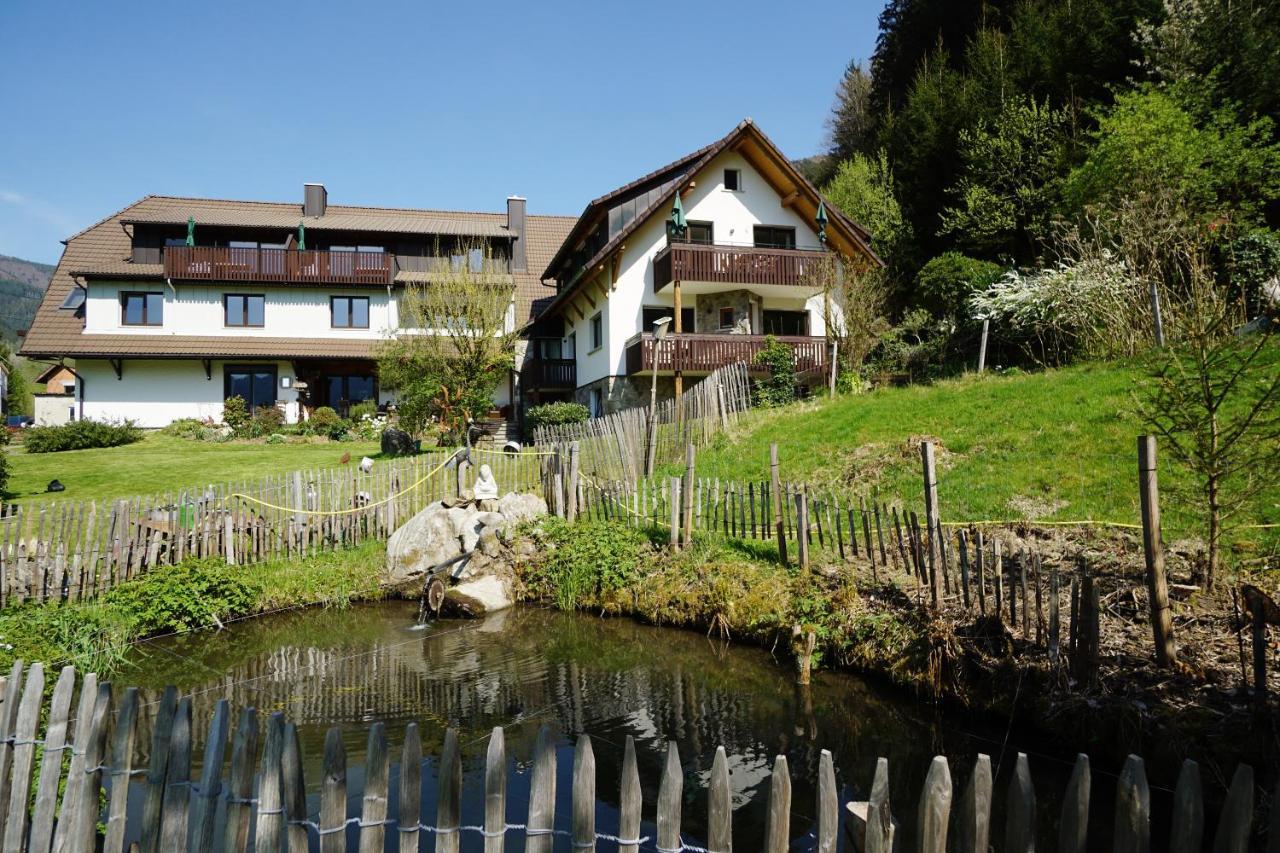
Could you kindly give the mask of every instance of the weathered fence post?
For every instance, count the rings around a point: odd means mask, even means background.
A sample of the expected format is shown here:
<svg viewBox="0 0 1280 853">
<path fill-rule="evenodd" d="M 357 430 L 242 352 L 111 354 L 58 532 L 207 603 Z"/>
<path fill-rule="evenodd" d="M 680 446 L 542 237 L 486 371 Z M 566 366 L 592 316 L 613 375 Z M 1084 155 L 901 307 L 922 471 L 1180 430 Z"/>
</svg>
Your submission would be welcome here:
<svg viewBox="0 0 1280 853">
<path fill-rule="evenodd" d="M 1142 759 L 1135 755 L 1129 755 L 1117 783 L 1113 841 L 1115 853 L 1150 853 L 1150 793 Z"/>
<path fill-rule="evenodd" d="M 686 463 L 685 480 L 682 490 L 682 541 L 686 547 L 691 544 L 695 487 L 695 446 L 690 442 L 686 447 Z"/>
<path fill-rule="evenodd" d="M 809 524 L 807 491 L 801 490 L 796 493 L 795 498 L 797 509 L 797 536 L 799 568 L 806 573 L 810 569 L 809 554 Z"/>
<path fill-rule="evenodd" d="M 761 849 L 768 853 L 786 853 L 789 846 L 789 837 L 791 802 L 791 783 L 787 760 L 784 755 L 778 755 L 775 759 L 770 779 L 769 796 L 764 842 Z M 662 839 L 659 837 L 659 846 L 662 847 Z"/>
<path fill-rule="evenodd" d="M 1152 314 L 1155 345 L 1159 348 L 1164 348 L 1165 342 L 1159 294 L 1157 283 L 1153 279 L 1149 286 L 1149 295 Z"/>
<path fill-rule="evenodd" d="M 1024 753 L 1018 753 L 1014 773 L 1010 781 L 1006 804 L 1006 829 L 1004 850 L 1008 853 L 1034 853 L 1035 845 L 1036 803 L 1034 789 L 1030 774 L 1027 757 Z"/>
<path fill-rule="evenodd" d="M 556 755 L 555 744 L 548 727 L 544 724 L 539 730 L 535 747 L 535 759 L 530 782 L 529 807 L 526 825 L 526 850 L 530 853 L 551 853 L 553 842 L 556 777 Z"/>
<path fill-rule="evenodd" d="M 677 744 L 673 739 L 668 742 L 663 773 L 659 788 L 656 817 L 657 837 L 657 848 L 664 850 L 678 850 L 682 848 L 681 834 L 681 813 L 683 782 L 683 774 Z"/>
<path fill-rule="evenodd" d="M 681 477 L 672 475 L 669 479 L 670 500 L 669 513 L 669 546 L 671 551 L 678 551 L 680 547 L 681 507 Z"/>
<path fill-rule="evenodd" d="M 1068 783 L 1063 802 L 1059 827 L 1059 853 L 1086 853 L 1086 846 L 1091 785 L 1091 774 L 1088 756 L 1084 754 L 1079 754 Z"/>
<path fill-rule="evenodd" d="M 783 520 L 783 505 L 781 496 L 778 453 L 778 447 L 776 443 L 770 443 L 770 466 L 771 488 L 770 501 L 772 506 L 773 524 L 778 544 L 779 557 L 781 564 L 785 567 L 788 563 L 785 528 Z"/>
<path fill-rule="evenodd" d="M 937 755 L 932 761 L 922 789 L 918 806 L 918 841 L 920 853 L 947 853 L 947 834 L 952 796 L 952 783 L 946 758 Z"/>
<path fill-rule="evenodd" d="M 975 760 L 973 771 L 963 797 L 959 822 L 957 829 L 959 843 L 958 850 L 962 853 L 987 853 L 990 833 L 990 819 L 993 783 L 990 757 L 980 753 Z"/>
<path fill-rule="evenodd" d="M 926 530 L 928 541 L 928 560 L 932 603 L 935 608 L 939 607 L 942 599 L 942 573 L 937 565 L 939 544 L 938 539 L 939 523 L 937 483 L 934 448 L 932 442 L 922 441 L 920 447 L 922 461 Z"/>
<path fill-rule="evenodd" d="M 1169 853 L 1198 853 L 1202 848 L 1204 821 L 1202 788 L 1198 764 L 1190 759 L 1185 759 L 1181 768 L 1174 793 Z M 1277 840 L 1273 833 L 1271 837 L 1273 846 Z"/>
<path fill-rule="evenodd" d="M 1146 562 L 1149 603 L 1157 666 L 1168 667 L 1177 661 L 1161 538 L 1155 436 L 1145 435 L 1138 438 L 1139 480 L 1144 552 Z"/>
<path fill-rule="evenodd" d="M 1214 840 L 1214 853 L 1245 853 L 1249 848 L 1255 798 L 1254 774 L 1251 765 L 1239 764 L 1236 768 L 1227 796 L 1222 808 Z"/>
<path fill-rule="evenodd" d="M 485 819 L 484 823 L 485 853 L 503 853 L 504 841 L 506 819 L 506 759 L 504 730 L 500 727 L 495 727 L 492 731 L 486 753 L 485 780 Z M 411 850 L 418 851 L 416 842 Z"/>
<path fill-rule="evenodd" d="M 590 736 L 584 733 L 579 736 L 576 743 L 573 769 L 572 808 L 572 837 L 574 850 L 596 850 L 595 828 L 596 766 Z"/>
<path fill-rule="evenodd" d="M 626 736 L 620 784 L 619 811 L 619 838 L 618 849 L 619 853 L 638 853 L 641 819 L 642 797 L 633 735 Z M 715 823 L 713 819 L 709 835 L 714 838 Z M 500 845 L 493 853 L 500 853 L 501 849 Z M 726 780 L 726 799 L 727 797 L 727 778 Z"/>
<path fill-rule="evenodd" d="M 571 522 L 576 519 L 578 511 L 578 499 L 580 472 L 580 447 L 578 441 L 572 441 L 569 446 L 569 462 L 568 481 L 566 489 L 566 519 Z"/>
<path fill-rule="evenodd" d="M 980 376 L 984 372 L 986 356 L 988 338 L 990 319 L 983 319 L 979 353 L 978 357 L 977 372 Z"/>
</svg>

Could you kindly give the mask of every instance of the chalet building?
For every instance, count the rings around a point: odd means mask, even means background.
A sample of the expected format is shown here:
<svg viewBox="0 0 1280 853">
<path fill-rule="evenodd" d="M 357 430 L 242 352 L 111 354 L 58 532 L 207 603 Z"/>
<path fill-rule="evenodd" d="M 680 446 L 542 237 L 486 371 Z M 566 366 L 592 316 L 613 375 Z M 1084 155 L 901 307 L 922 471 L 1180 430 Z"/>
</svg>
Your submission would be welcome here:
<svg viewBox="0 0 1280 853">
<path fill-rule="evenodd" d="M 378 342 L 403 333 L 398 309 L 407 283 L 429 286 L 434 275 L 463 263 L 511 281 L 513 292 L 511 322 L 525 334 L 508 379 L 495 393 L 494 409 L 509 421 L 534 402 L 577 398 L 599 413 L 645 402 L 654 372 L 666 397 L 729 362 L 752 358 L 769 333 L 792 345 L 802 376 L 821 377 L 829 365 L 826 324 L 839 322 L 840 310 L 813 273 L 824 260 L 876 265 L 864 230 L 831 207 L 749 119 L 718 141 L 589 203 L 580 218 L 530 215 L 523 198 L 508 198 L 505 212 L 480 213 L 329 205 L 324 185 L 306 184 L 301 204 L 147 196 L 66 240 L 64 252 L 21 351 L 30 358 L 75 362 L 71 398 L 49 403 L 68 418 L 127 419 L 155 428 L 182 417 L 219 418 L 224 398 L 239 394 L 251 407 L 276 406 L 294 423 L 318 405 L 344 411 L 359 401 L 394 402 L 394 391 L 379 386 L 376 368 Z M 672 316 L 669 338 L 656 345 L 652 322 Z"/>
<path fill-rule="evenodd" d="M 845 260 L 861 266 L 880 263 L 868 245 L 868 233 L 829 205 L 755 124 L 748 119 L 720 140 L 590 202 L 542 274 L 557 292 L 533 326 L 523 372 L 526 394 L 537 399 L 577 399 L 595 414 L 647 403 L 654 371 L 664 398 L 726 363 L 752 359 L 770 334 L 792 346 L 801 378 L 820 384 L 829 367 L 828 323 L 840 323 L 841 309 L 829 292 L 832 266 L 838 280 Z M 669 316 L 668 339 L 656 344 L 653 323 Z"/>
<path fill-rule="evenodd" d="M 33 419 L 36 426 L 62 425 L 76 419 L 78 408 L 76 393 L 78 384 L 75 372 L 72 368 L 61 362 L 57 362 L 50 365 L 36 377 L 33 395 Z"/>
<path fill-rule="evenodd" d="M 538 277 L 572 225 L 572 218 L 528 215 L 524 198 L 508 198 L 505 213 L 480 213 L 329 205 L 323 185 L 307 184 L 300 204 L 148 196 L 64 241 L 66 247 L 22 349 L 26 356 L 44 359 L 74 359 L 77 377 L 75 416 L 96 419 L 131 419 L 145 427 L 161 427 L 180 417 L 220 418 L 224 398 L 239 394 L 250 406 L 279 405 L 290 423 L 302 418 L 310 407 L 331 406 L 341 412 L 366 399 L 385 404 L 394 396 L 379 386 L 375 361 L 378 344 L 399 329 L 398 303 L 407 282 L 430 283 L 433 275 L 456 264 L 483 264 L 485 273 L 510 277 L 514 292 L 511 322 L 523 327 L 548 295 Z M 495 395 L 495 408 L 510 418 L 518 378 L 514 372 Z"/>
</svg>

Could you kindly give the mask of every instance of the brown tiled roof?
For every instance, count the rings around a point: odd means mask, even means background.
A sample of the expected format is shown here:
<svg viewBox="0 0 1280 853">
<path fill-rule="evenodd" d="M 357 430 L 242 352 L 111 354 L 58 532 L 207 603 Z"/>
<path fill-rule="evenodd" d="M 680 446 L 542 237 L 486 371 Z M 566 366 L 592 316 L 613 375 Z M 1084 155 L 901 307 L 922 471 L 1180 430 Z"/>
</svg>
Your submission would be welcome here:
<svg viewBox="0 0 1280 853">
<path fill-rule="evenodd" d="M 89 277 L 116 278 L 164 278 L 164 265 L 136 263 L 126 260 L 116 260 L 82 264 L 70 271 L 72 276 Z"/>
<path fill-rule="evenodd" d="M 292 208 L 291 223 L 295 227 L 300 216 L 300 205 L 147 196 L 70 237 L 22 347 L 23 354 L 41 357 L 105 355 L 101 347 L 111 340 L 134 341 L 139 348 L 119 354 L 143 354 L 147 348 L 159 347 L 160 336 L 82 335 L 83 321 L 72 311 L 58 309 L 74 284 L 73 275 L 125 276 L 130 275 L 153 276 L 159 265 L 130 264 L 131 239 L 123 224 L 128 221 L 163 221 L 154 217 L 169 217 L 184 224 L 191 211 L 217 209 L 230 218 L 237 211 L 245 217 L 236 224 L 252 223 L 262 208 Z M 528 272 L 515 273 L 517 321 L 524 323 L 531 319 L 550 296 L 538 277 L 574 223 L 574 217 L 527 215 L 525 236 Z M 477 232 L 499 230 L 505 234 L 506 214 L 346 207 L 330 205 L 327 210 L 368 216 L 370 221 L 394 222 L 420 217 L 422 223 L 452 221 Z M 169 342 L 199 341 L 220 347 L 214 354 L 225 355 L 239 338 L 172 337 Z M 323 341 L 332 354 L 339 341 Z M 237 351 L 233 353 L 251 358 L 264 354 Z M 176 358 L 181 354 L 168 348 L 164 354 Z M 249 345 L 260 346 L 264 339 L 255 337 Z"/>
<path fill-rule="evenodd" d="M 190 217 L 195 218 L 197 229 L 202 225 L 294 229 L 301 221 L 308 229 L 488 237 L 511 237 L 504 214 L 495 214 L 329 205 L 321 217 L 303 217 L 300 204 L 179 198 L 151 196 L 146 205 L 121 218 L 123 224 L 150 223 L 185 225 Z"/>
<path fill-rule="evenodd" d="M 224 358 L 228 356 L 254 358 L 372 358 L 381 339 L 326 338 L 322 339 L 255 336 L 221 336 L 89 334 L 77 336 L 75 355 L 79 358 L 136 357 L 165 358 Z"/>
</svg>

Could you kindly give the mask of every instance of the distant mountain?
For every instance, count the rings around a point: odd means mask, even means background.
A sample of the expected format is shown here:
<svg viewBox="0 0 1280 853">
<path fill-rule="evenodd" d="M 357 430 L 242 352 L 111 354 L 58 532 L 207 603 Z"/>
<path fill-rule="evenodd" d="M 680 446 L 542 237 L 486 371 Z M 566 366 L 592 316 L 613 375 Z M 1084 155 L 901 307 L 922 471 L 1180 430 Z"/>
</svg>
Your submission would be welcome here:
<svg viewBox="0 0 1280 853">
<path fill-rule="evenodd" d="M 15 345 L 20 341 L 16 331 L 29 328 L 54 270 L 54 266 L 0 255 L 0 338 Z"/>
</svg>

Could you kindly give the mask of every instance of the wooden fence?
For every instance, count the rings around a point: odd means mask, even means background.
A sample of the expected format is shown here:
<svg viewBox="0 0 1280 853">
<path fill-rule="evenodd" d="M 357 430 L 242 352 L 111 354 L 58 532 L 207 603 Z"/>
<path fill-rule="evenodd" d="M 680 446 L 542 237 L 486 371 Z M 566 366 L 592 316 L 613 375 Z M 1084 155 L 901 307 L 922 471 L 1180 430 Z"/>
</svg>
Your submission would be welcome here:
<svg viewBox="0 0 1280 853">
<path fill-rule="evenodd" d="M 687 444 L 701 446 L 737 420 L 738 415 L 751 407 L 751 387 L 747 363 L 736 363 L 715 370 L 684 394 L 678 408 L 674 398 L 658 403 L 655 420 L 657 426 L 656 465 L 682 460 Z M 578 442 L 582 470 L 592 477 L 637 480 L 645 475 L 649 433 L 649 406 L 623 410 L 579 424 L 537 427 L 534 432 L 535 444 L 541 447 L 558 447 L 563 450 L 572 442 Z"/>
<path fill-rule="evenodd" d="M 4 688 L 0 716 L 0 834 L 5 851 L 124 851 L 134 838 L 141 853 L 189 851 L 308 851 L 416 851 L 430 838 L 436 851 L 459 851 L 464 835 L 482 842 L 486 851 L 502 851 L 508 838 L 522 837 L 526 851 L 549 851 L 563 837 L 577 850 L 728 852 L 735 846 L 730 763 L 722 746 L 715 754 L 706 791 L 691 792 L 675 742 L 670 741 L 657 790 L 653 824 L 642 822 L 643 790 L 633 740 L 626 739 L 618 792 L 598 792 L 593 742 L 583 733 L 575 741 L 569 814 L 556 814 L 557 751 L 550 728 L 540 729 L 534 752 L 527 809 L 507 802 L 509 766 L 501 727 L 492 731 L 485 755 L 483 824 L 462 824 L 463 772 L 458 734 L 448 729 L 436 767 L 434 815 L 422 807 L 432 782 L 417 723 L 408 725 L 399 753 L 397 796 L 390 796 L 393 756 L 381 721 L 369 724 L 363 766 L 360 814 L 348 814 L 347 801 L 354 788 L 340 728 L 330 729 L 325 741 L 322 779 L 308 787 L 296 726 L 277 711 L 262 721 L 252 707 L 233 711 L 226 699 L 218 702 L 207 720 L 193 718 L 191 699 L 167 688 L 157 704 L 149 744 L 139 742 L 140 699 L 136 687 L 116 692 L 91 673 L 80 680 L 76 714 L 71 714 L 77 679 L 73 667 L 64 667 L 46 703 L 43 667 L 16 662 Z M 1032 851 L 1037 845 L 1037 798 L 1026 754 L 1018 754 L 1003 800 L 1004 831 L 993 826 L 994 782 L 990 758 L 979 753 L 961 788 L 944 756 L 933 758 L 916 804 L 890 802 L 889 759 L 879 758 L 865 801 L 841 805 L 832 756 L 824 750 L 818 767 L 812 849 L 834 852 L 844 830 L 857 850 L 986 853 L 993 844 L 1006 851 Z M 1146 853 L 1151 847 L 1150 791 L 1141 757 L 1130 756 L 1117 780 L 1111 849 L 1119 853 Z M 1254 807 L 1259 795 L 1251 766 L 1237 766 L 1213 832 L 1215 852 L 1246 853 L 1253 839 Z M 1189 759 L 1182 768 L 1171 803 L 1170 851 L 1201 851 L 1207 827 L 1200 769 Z M 1054 829 L 1057 851 L 1076 853 L 1102 846 L 1088 839 L 1091 779 L 1089 758 L 1081 754 L 1068 781 Z M 783 853 L 791 848 L 791 778 L 786 757 L 779 754 L 771 767 L 765 834 L 736 839 L 738 849 Z M 691 844 L 682 834 L 683 812 L 693 804 L 707 815 L 705 847 Z M 617 825 L 597 825 L 597 798 L 617 806 Z M 308 792 L 319 787 L 318 813 L 308 807 Z M 202 759 L 195 774 L 193 745 L 203 741 Z M 70 760 L 46 760 L 69 749 Z M 1268 850 L 1277 849 L 1274 829 Z"/>
<path fill-rule="evenodd" d="M 211 484 L 182 491 L 120 500 L 60 501 L 0 508 L 0 607 L 28 601 L 82 600 L 142 574 L 152 566 L 175 563 L 187 557 L 219 556 L 240 565 L 352 546 L 368 539 L 385 539 L 398 525 L 431 502 L 457 493 L 459 482 L 454 450 L 442 449 L 394 460 L 378 460 L 369 472 L 360 471 L 358 458 L 341 467 L 270 475 L 257 480 Z M 543 491 L 548 457 L 535 452 L 514 454 L 478 450 L 474 465 L 489 464 L 502 491 Z M 469 488 L 475 469 L 463 474 L 463 486 Z"/>
</svg>

